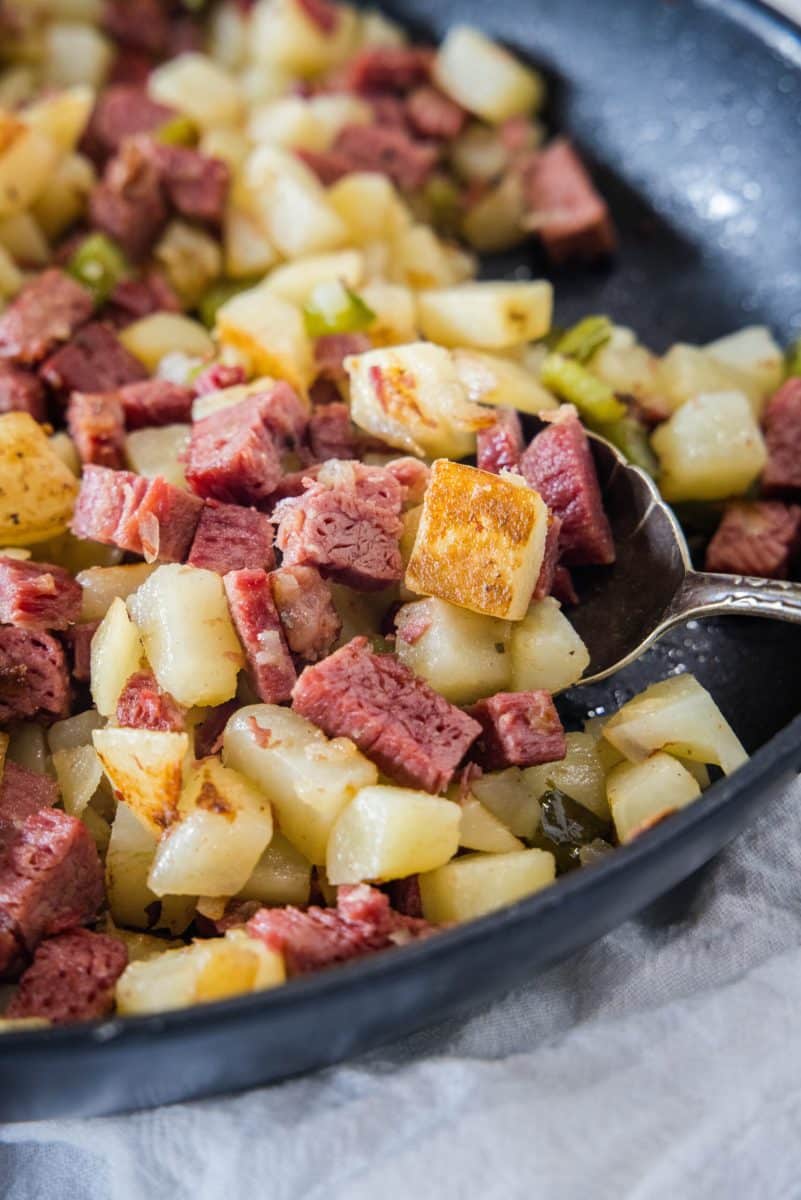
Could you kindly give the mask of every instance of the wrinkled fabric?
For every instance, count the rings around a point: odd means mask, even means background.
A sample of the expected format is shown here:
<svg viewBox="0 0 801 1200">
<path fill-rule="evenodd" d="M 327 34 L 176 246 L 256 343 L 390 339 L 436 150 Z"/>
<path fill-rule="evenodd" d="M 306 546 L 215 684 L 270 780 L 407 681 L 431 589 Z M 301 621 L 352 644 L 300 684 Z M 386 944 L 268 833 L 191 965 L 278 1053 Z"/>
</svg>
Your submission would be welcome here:
<svg viewBox="0 0 801 1200">
<path fill-rule="evenodd" d="M 464 1022 L 446 1023 L 339 1068 L 246 1094 L 119 1117 L 25 1123 L 5 1127 L 0 1135 L 0 1176 L 4 1200 L 140 1200 L 219 1200 L 221 1196 L 298 1200 L 514 1199 L 543 1200 L 797 1198 L 801 1193 L 801 786 L 796 786 L 699 875 L 633 921 Z"/>
</svg>

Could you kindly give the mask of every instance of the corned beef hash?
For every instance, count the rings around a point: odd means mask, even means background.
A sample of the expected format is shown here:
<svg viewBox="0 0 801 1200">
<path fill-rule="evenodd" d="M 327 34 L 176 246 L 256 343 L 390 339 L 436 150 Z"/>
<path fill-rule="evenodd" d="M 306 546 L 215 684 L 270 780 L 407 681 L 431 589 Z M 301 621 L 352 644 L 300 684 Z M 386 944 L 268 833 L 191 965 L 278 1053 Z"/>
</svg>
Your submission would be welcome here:
<svg viewBox="0 0 801 1200">
<path fill-rule="evenodd" d="M 659 682 L 612 714 L 589 713 L 584 729 L 565 732 L 553 696 L 579 682 L 590 657 L 570 622 L 576 569 L 604 570 L 616 556 L 584 426 L 604 435 L 677 501 L 708 569 L 787 577 L 801 536 L 801 352 L 783 353 L 765 328 L 749 327 L 704 347 L 678 344 L 658 358 L 609 316 L 590 315 L 569 330 L 552 326 L 552 284 L 539 278 L 476 282 L 477 254 L 522 245 L 557 265 L 614 254 L 614 221 L 574 146 L 539 121 L 545 87 L 537 72 L 474 28 L 454 27 L 439 48 L 416 44 L 383 15 L 321 0 L 229 0 L 214 7 L 147 0 L 8 0 L 0 6 L 0 670 L 0 977 L 8 983 L 3 1027 L 155 1012 L 276 986 L 291 977 L 417 939 L 517 900 L 598 859 L 698 797 L 714 771 L 734 771 L 746 754 L 710 695 L 687 673 Z"/>
</svg>

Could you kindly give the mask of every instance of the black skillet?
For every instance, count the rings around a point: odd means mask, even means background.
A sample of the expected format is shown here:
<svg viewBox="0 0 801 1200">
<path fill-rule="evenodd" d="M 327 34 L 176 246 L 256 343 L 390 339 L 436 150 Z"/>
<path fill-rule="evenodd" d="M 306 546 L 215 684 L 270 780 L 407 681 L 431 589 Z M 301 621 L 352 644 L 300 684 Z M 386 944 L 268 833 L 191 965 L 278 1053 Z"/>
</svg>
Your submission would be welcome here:
<svg viewBox="0 0 801 1200">
<path fill-rule="evenodd" d="M 557 275 L 557 318 L 564 323 L 588 312 L 605 312 L 637 329 L 646 343 L 660 349 L 679 339 L 701 342 L 754 321 L 765 321 L 784 339 L 801 329 L 801 39 L 792 26 L 755 3 L 736 0 L 529 0 L 409 0 L 386 7 L 438 37 L 455 21 L 469 21 L 516 46 L 545 68 L 554 84 L 553 118 L 588 151 L 623 235 L 621 255 L 613 271 Z M 608 931 L 705 863 L 801 770 L 801 632 L 769 622 L 730 620 L 679 630 L 623 675 L 567 696 L 562 707 L 579 718 L 589 710 L 613 707 L 649 682 L 685 665 L 709 687 L 754 757 L 736 776 L 715 784 L 700 801 L 602 862 L 515 906 L 427 941 L 303 980 L 269 993 L 172 1014 L 49 1031 L 11 1034 L 0 1037 L 0 1119 L 107 1113 L 251 1086 L 321 1067 L 485 1002 Z M 525 263 L 538 276 L 544 266 L 533 253 L 488 265 L 488 273 L 511 273 Z"/>
</svg>

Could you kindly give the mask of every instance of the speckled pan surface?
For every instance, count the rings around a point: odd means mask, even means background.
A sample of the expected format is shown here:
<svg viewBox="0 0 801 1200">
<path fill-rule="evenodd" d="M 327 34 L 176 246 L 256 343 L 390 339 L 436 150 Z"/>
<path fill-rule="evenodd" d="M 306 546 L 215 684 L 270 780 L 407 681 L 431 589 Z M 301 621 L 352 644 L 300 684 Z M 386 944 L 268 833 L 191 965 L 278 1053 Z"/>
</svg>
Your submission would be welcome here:
<svg viewBox="0 0 801 1200">
<path fill-rule="evenodd" d="M 106 1113 L 250 1086 L 321 1067 L 480 1004 L 609 930 L 700 867 L 801 769 L 801 633 L 765 622 L 729 622 L 682 629 L 622 676 L 563 698 L 565 716 L 615 706 L 649 682 L 685 665 L 711 689 L 754 757 L 737 775 L 713 786 L 699 802 L 608 859 L 515 906 L 433 939 L 287 985 L 278 991 L 156 1018 L 115 1020 L 88 1027 L 9 1035 L 0 1040 L 0 1120 Z M 801 128 L 801 38 L 787 22 L 744 0 L 507 0 L 492 6 L 478 0 L 410 0 L 386 6 L 438 35 L 455 20 L 472 21 L 522 49 L 554 75 L 556 119 L 589 148 L 623 234 L 622 254 L 614 272 L 556 276 L 560 319 L 603 310 L 634 327 L 657 348 L 679 339 L 702 341 L 758 318 L 786 337 L 801 326 L 801 170 L 797 150 Z M 541 271 L 535 258 L 491 263 L 492 272 Z"/>
</svg>

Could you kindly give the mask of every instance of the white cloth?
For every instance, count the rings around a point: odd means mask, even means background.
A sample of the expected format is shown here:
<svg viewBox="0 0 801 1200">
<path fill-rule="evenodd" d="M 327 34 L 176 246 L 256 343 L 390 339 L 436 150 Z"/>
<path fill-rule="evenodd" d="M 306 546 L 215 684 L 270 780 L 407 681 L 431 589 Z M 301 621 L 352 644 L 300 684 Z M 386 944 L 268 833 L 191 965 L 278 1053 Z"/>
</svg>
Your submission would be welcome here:
<svg viewBox="0 0 801 1200">
<path fill-rule="evenodd" d="M 371 1200 L 517 1200 L 675 1200 L 796 1200 L 801 1190 L 801 787 L 794 787 L 697 878 L 638 918 L 464 1023 L 444 1025 L 357 1061 L 296 1081 L 235 1096 L 120 1117 L 7 1125 L 0 1134 L 0 1192 L 5 1200 Z"/>
</svg>

